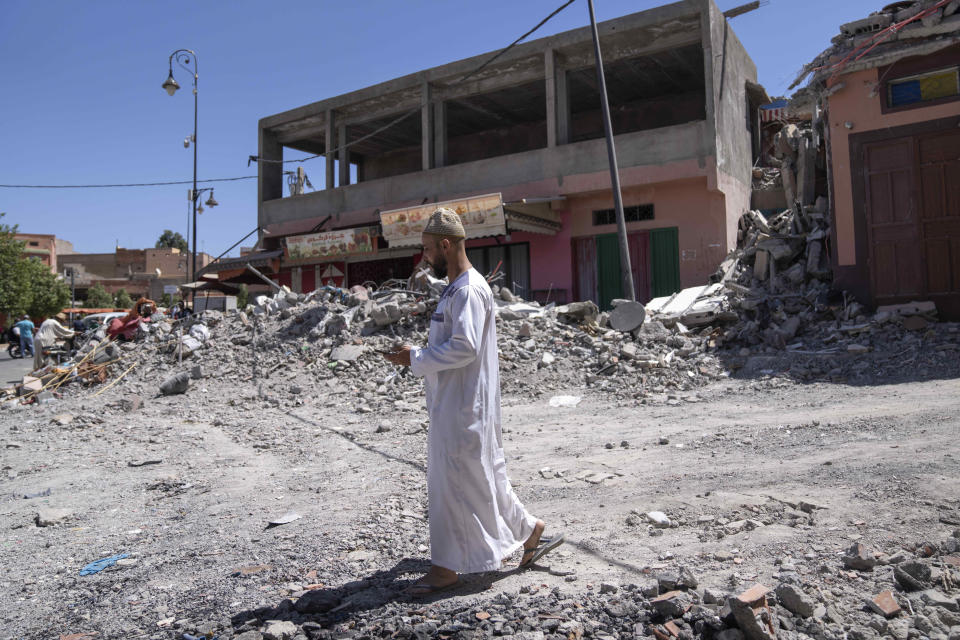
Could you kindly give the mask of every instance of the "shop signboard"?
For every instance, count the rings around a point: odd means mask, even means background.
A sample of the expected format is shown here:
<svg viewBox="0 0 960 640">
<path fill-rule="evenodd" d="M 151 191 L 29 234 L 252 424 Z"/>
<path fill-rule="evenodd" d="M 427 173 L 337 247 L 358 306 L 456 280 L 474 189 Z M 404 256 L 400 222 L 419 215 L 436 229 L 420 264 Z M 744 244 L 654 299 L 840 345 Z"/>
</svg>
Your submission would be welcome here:
<svg viewBox="0 0 960 640">
<path fill-rule="evenodd" d="M 506 225 L 501 194 L 497 193 L 450 201 L 440 202 L 381 212 L 380 216 L 383 236 L 391 248 L 409 246 L 417 246 L 421 244 L 421 235 L 432 213 L 439 208 L 449 208 L 460 215 L 468 238 L 506 235 Z"/>
<path fill-rule="evenodd" d="M 376 253 L 376 227 L 363 227 L 292 236 L 287 236 L 286 241 L 286 261 L 290 262 L 313 263 L 338 261 L 347 256 L 362 255 L 370 255 Z"/>
</svg>

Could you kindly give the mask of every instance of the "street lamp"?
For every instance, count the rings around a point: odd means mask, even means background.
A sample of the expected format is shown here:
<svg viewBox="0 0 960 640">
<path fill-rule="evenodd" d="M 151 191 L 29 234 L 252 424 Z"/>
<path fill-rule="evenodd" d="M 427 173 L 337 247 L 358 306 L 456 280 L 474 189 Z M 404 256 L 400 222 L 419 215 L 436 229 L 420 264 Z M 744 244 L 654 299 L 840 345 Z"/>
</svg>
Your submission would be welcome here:
<svg viewBox="0 0 960 640">
<path fill-rule="evenodd" d="M 193 211 L 193 240 L 192 261 L 191 282 L 196 281 L 197 231 L 196 225 L 197 221 L 197 202 L 199 195 L 196 187 L 197 179 L 197 129 L 198 119 L 197 115 L 198 109 L 198 62 L 196 53 L 188 49 L 178 49 L 169 56 L 168 76 L 161 87 L 172 97 L 180 87 L 172 74 L 172 64 L 174 60 L 186 71 L 191 71 L 188 65 L 193 62 L 194 127 L 194 131 L 190 140 L 193 142 L 193 187 L 190 193 Z M 185 140 L 185 147 L 188 146 Z"/>
</svg>

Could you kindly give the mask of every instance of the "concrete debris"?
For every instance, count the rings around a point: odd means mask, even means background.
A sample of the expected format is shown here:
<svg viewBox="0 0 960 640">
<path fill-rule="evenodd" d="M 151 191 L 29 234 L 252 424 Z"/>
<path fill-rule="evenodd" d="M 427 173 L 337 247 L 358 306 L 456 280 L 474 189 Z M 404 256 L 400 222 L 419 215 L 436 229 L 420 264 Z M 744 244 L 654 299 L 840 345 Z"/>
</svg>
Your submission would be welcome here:
<svg viewBox="0 0 960 640">
<path fill-rule="evenodd" d="M 44 507 L 39 509 L 35 514 L 34 521 L 37 527 L 48 527 L 60 524 L 72 517 L 73 513 L 70 509 Z"/>
<path fill-rule="evenodd" d="M 814 617 L 818 612 L 818 604 L 813 598 L 796 586 L 788 583 L 784 583 L 778 586 L 775 593 L 780 604 L 792 613 L 804 618 Z"/>
<path fill-rule="evenodd" d="M 929 53 L 954 44 L 960 31 L 960 16 L 956 15 L 958 2 L 941 0 L 907 0 L 890 4 L 866 17 L 840 26 L 840 33 L 832 39 L 832 45 L 804 67 L 789 88 L 797 87 L 810 75 L 810 81 L 802 92 L 826 91 L 827 80 L 836 75 L 838 68 L 854 71 L 892 64 L 900 59 L 924 52 Z"/>
<path fill-rule="evenodd" d="M 159 385 L 159 392 L 163 395 L 172 395 L 185 393 L 190 385 L 191 376 L 190 372 L 181 372 L 166 379 Z"/>
<path fill-rule="evenodd" d="M 870 571 L 876 566 L 877 562 L 873 556 L 862 544 L 856 543 L 848 549 L 843 558 L 843 562 L 846 567 L 861 571 Z"/>
<path fill-rule="evenodd" d="M 767 587 L 758 584 L 737 596 L 729 598 L 727 602 L 739 628 L 748 640 L 772 640 L 776 639 L 775 621 L 765 596 L 771 591 Z"/>
<path fill-rule="evenodd" d="M 869 607 L 877 613 L 887 618 L 893 617 L 897 615 L 901 612 L 901 608 L 893 594 L 890 590 L 885 590 L 867 601 Z"/>
</svg>

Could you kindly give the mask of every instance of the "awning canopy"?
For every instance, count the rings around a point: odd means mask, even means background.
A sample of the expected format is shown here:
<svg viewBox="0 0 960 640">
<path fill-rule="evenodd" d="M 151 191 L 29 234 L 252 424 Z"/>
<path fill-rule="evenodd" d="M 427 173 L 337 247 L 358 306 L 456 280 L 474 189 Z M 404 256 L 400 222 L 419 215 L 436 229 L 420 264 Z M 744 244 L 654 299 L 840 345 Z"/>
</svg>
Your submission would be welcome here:
<svg viewBox="0 0 960 640">
<path fill-rule="evenodd" d="M 508 231 L 520 231 L 548 235 L 555 235 L 562 227 L 559 217 L 552 207 L 552 203 L 565 200 L 563 196 L 555 197 L 529 198 L 504 203 Z"/>
<path fill-rule="evenodd" d="M 228 271 L 233 271 L 238 269 L 245 270 L 247 265 L 259 268 L 266 267 L 275 271 L 283 254 L 283 249 L 277 249 L 275 250 L 258 252 L 239 257 L 225 258 L 209 264 L 200 270 L 199 275 L 204 276 L 211 273 L 218 273 Z"/>
<path fill-rule="evenodd" d="M 182 284 L 178 285 L 181 290 L 198 292 L 205 291 L 219 291 L 228 294 L 233 294 L 237 292 L 238 287 L 223 282 L 207 280 L 202 280 L 195 282 Z"/>
</svg>

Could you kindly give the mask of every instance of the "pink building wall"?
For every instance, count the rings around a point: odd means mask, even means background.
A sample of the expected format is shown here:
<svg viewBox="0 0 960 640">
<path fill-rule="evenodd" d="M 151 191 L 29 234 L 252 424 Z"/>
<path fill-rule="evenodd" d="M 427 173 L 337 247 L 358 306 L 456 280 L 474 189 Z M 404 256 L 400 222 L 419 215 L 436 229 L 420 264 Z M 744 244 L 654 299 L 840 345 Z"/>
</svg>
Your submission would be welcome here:
<svg viewBox="0 0 960 640">
<path fill-rule="evenodd" d="M 655 220 L 627 223 L 628 232 L 674 227 L 679 229 L 680 278 L 683 288 L 704 284 L 735 243 L 737 219 L 742 211 L 728 211 L 726 194 L 708 189 L 708 179 L 705 176 L 622 188 L 624 206 L 654 204 Z M 592 211 L 613 208 L 612 196 L 608 190 L 567 196 L 559 213 L 562 229 L 554 236 L 521 232 L 512 232 L 509 243 L 530 242 L 531 289 L 566 289 L 568 301 L 573 299 L 573 268 L 572 243 L 575 238 L 616 233 L 616 225 L 593 226 Z M 468 247 L 488 246 L 497 243 L 491 238 L 469 241 Z M 731 223 L 733 231 L 732 242 L 730 235 Z"/>
<path fill-rule="evenodd" d="M 838 264 L 843 267 L 857 264 L 855 243 L 854 210 L 849 136 L 865 132 L 896 127 L 947 117 L 956 116 L 960 108 L 955 102 L 882 114 L 881 109 L 881 98 L 878 89 L 878 68 L 843 75 L 828 83 L 831 88 L 841 83 L 845 85 L 830 97 L 828 106 L 831 144 L 834 211 L 836 230 Z"/>
</svg>

